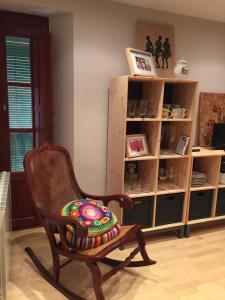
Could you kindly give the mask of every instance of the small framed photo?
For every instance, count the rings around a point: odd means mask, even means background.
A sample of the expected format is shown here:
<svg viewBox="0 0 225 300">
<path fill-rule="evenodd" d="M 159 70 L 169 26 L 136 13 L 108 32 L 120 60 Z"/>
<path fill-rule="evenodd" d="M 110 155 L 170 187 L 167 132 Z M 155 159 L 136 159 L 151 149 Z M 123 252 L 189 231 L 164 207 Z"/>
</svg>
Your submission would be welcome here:
<svg viewBox="0 0 225 300">
<path fill-rule="evenodd" d="M 149 155 L 147 143 L 146 139 L 145 134 L 136 134 L 134 135 L 127 135 L 126 138 L 126 156 L 129 158 L 135 157 Z"/>
<path fill-rule="evenodd" d="M 156 75 L 154 64 L 154 61 L 151 53 L 135 49 L 130 48 L 126 48 L 126 54 L 130 71 L 131 75 L 154 76 Z"/>
</svg>

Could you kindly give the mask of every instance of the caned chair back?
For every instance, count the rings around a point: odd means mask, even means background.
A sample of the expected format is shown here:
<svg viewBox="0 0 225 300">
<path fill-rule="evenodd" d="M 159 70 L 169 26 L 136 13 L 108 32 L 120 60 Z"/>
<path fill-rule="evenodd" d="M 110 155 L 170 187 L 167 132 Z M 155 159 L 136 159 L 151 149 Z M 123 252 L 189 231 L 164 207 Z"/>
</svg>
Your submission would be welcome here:
<svg viewBox="0 0 225 300">
<path fill-rule="evenodd" d="M 24 162 L 24 167 L 27 175 L 27 179 L 32 195 L 33 201 L 39 213 L 43 216 L 47 213 L 48 214 L 60 215 L 62 209 L 65 204 L 73 200 L 81 197 L 79 190 L 80 190 L 75 177 L 69 153 L 61 146 L 55 146 L 45 145 L 40 148 L 29 151 L 25 157 Z"/>
</svg>

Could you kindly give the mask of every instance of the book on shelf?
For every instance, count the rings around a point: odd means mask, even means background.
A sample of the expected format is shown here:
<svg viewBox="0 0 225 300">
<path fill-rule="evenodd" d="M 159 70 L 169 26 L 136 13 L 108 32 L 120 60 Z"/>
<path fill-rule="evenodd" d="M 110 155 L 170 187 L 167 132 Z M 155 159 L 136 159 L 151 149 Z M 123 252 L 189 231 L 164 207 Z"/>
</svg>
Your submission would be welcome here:
<svg viewBox="0 0 225 300">
<path fill-rule="evenodd" d="M 186 136 L 181 136 L 176 147 L 175 152 L 176 153 L 180 155 L 185 155 L 186 150 L 188 146 L 190 139 L 190 137 Z"/>
</svg>

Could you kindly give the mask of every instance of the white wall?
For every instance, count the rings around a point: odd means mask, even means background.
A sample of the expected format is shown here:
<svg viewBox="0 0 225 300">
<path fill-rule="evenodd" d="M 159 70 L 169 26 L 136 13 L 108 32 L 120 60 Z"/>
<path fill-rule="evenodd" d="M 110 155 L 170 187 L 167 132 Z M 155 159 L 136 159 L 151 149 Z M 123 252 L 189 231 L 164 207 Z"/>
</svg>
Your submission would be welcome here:
<svg viewBox="0 0 225 300">
<path fill-rule="evenodd" d="M 64 110 L 64 94 L 59 96 L 60 90 L 64 91 L 66 86 L 65 79 L 60 84 L 61 68 L 55 65 L 54 69 L 56 73 L 55 86 L 56 106 L 57 117 L 60 121 L 57 126 L 61 126 L 65 119 L 69 123 L 74 121 L 74 129 L 68 137 L 74 138 L 74 158 L 76 171 L 81 187 L 91 193 L 103 193 L 105 182 L 107 130 L 107 90 L 110 78 L 129 73 L 123 49 L 128 46 L 135 47 L 135 25 L 137 20 L 143 20 L 174 25 L 176 41 L 176 58 L 184 57 L 190 62 L 190 73 L 189 77 L 200 81 L 199 90 L 211 92 L 225 92 L 225 24 L 194 18 L 118 4 L 103 0 L 24 0 L 2 0 L 7 2 L 23 3 L 26 8 L 30 5 L 36 6 L 36 11 L 41 8 L 62 11 L 73 11 L 74 21 L 74 82 L 70 82 L 70 92 L 74 87 L 74 99 L 70 98 L 68 110 L 74 105 L 74 114 L 67 114 Z M 67 61 L 63 75 L 67 69 L 71 71 L 72 58 L 67 57 L 67 51 L 61 42 L 70 41 L 71 28 L 67 27 L 67 21 L 62 19 L 59 23 L 54 25 L 54 32 L 59 31 L 58 36 L 57 47 L 63 47 L 55 50 L 60 54 L 60 62 Z M 61 128 L 60 137 L 69 132 Z"/>
<path fill-rule="evenodd" d="M 52 34 L 52 65 L 53 87 L 54 111 L 54 144 L 59 144 L 63 145 L 67 148 L 71 155 L 72 160 L 74 160 L 74 84 L 74 53 L 73 30 L 73 14 L 71 13 L 62 15 L 58 15 L 50 17 L 50 30 Z"/>
<path fill-rule="evenodd" d="M 190 73 L 189 77 L 200 81 L 199 91 L 225 92 L 225 24 L 194 18 L 175 15 L 107 2 L 95 1 L 79 1 L 74 12 L 75 64 L 75 147 L 76 151 L 75 160 L 78 171 L 78 178 L 82 186 L 90 192 L 104 192 L 105 171 L 106 163 L 107 107 L 107 89 L 110 78 L 129 73 L 123 49 L 128 46 L 135 47 L 135 24 L 138 19 L 174 25 L 176 38 L 176 58 L 184 57 L 190 62 Z"/>
</svg>

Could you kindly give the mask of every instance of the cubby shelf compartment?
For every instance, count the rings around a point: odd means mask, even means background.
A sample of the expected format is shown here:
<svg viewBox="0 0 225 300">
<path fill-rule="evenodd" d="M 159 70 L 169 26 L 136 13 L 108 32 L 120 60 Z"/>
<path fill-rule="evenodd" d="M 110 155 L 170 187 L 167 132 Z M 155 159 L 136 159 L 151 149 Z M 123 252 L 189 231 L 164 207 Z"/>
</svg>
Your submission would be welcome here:
<svg viewBox="0 0 225 300">
<path fill-rule="evenodd" d="M 191 137 L 192 131 L 192 123 L 190 122 L 183 122 L 175 121 L 173 122 L 164 122 L 162 123 L 161 132 L 160 137 L 161 135 L 160 152 L 160 156 L 169 155 L 169 156 L 176 155 L 175 150 L 181 136 L 186 136 Z M 190 155 L 191 153 L 191 139 L 188 144 L 187 148 L 185 152 L 185 155 Z"/>
<path fill-rule="evenodd" d="M 150 155 L 155 156 L 157 155 L 158 151 L 160 135 L 160 122 L 154 121 L 156 122 L 127 122 L 126 131 L 126 135 L 143 134 L 145 134 L 149 152 Z"/>
<path fill-rule="evenodd" d="M 155 119 L 159 118 L 161 114 L 161 100 L 163 88 L 163 81 L 159 80 L 145 81 L 133 80 L 129 80 L 128 82 L 128 101 L 130 100 L 129 99 L 133 99 L 137 100 L 137 102 L 143 99 L 151 101 L 153 105 L 155 108 Z"/>
<path fill-rule="evenodd" d="M 135 162 L 136 166 L 136 169 L 138 177 L 138 183 L 139 185 L 138 190 L 128 190 L 124 189 L 124 192 L 129 195 L 140 195 L 144 194 L 155 193 L 156 189 L 156 181 L 157 165 L 157 161 L 155 160 L 149 160 L 147 161 L 137 161 Z M 125 176 L 126 178 L 127 164 L 130 162 L 125 162 Z M 124 177 L 124 181 L 125 183 L 125 179 Z"/>
<path fill-rule="evenodd" d="M 217 186 L 218 182 L 219 171 L 220 165 L 220 157 L 216 156 L 213 156 L 209 157 L 194 157 L 193 159 L 193 163 L 192 170 L 195 171 L 201 172 L 205 174 L 206 174 L 207 179 L 205 184 L 206 188 L 205 189 L 203 185 L 202 188 L 203 190 L 211 187 L 214 188 Z M 192 186 L 191 189 L 196 190 L 198 190 L 202 187 L 196 187 Z"/>
<path fill-rule="evenodd" d="M 162 159 L 160 159 L 159 164 L 159 173 L 161 168 L 167 170 L 168 170 L 172 167 L 174 169 L 174 173 L 175 177 L 171 180 L 166 178 L 165 182 L 158 180 L 157 190 L 157 194 L 171 193 L 171 192 L 175 191 L 177 192 L 187 190 L 188 181 L 189 177 L 188 178 L 189 172 L 187 172 L 189 165 L 189 157 L 184 157 L 180 158 Z M 158 177 L 159 179 L 159 175 L 158 173 Z"/>
<path fill-rule="evenodd" d="M 189 110 L 189 113 L 187 119 L 191 118 L 193 115 L 194 106 L 194 102 L 193 100 L 195 96 L 196 88 L 196 82 L 183 82 L 179 81 L 175 82 L 170 81 L 166 82 L 165 81 L 164 90 L 163 104 L 180 105 Z"/>
</svg>

